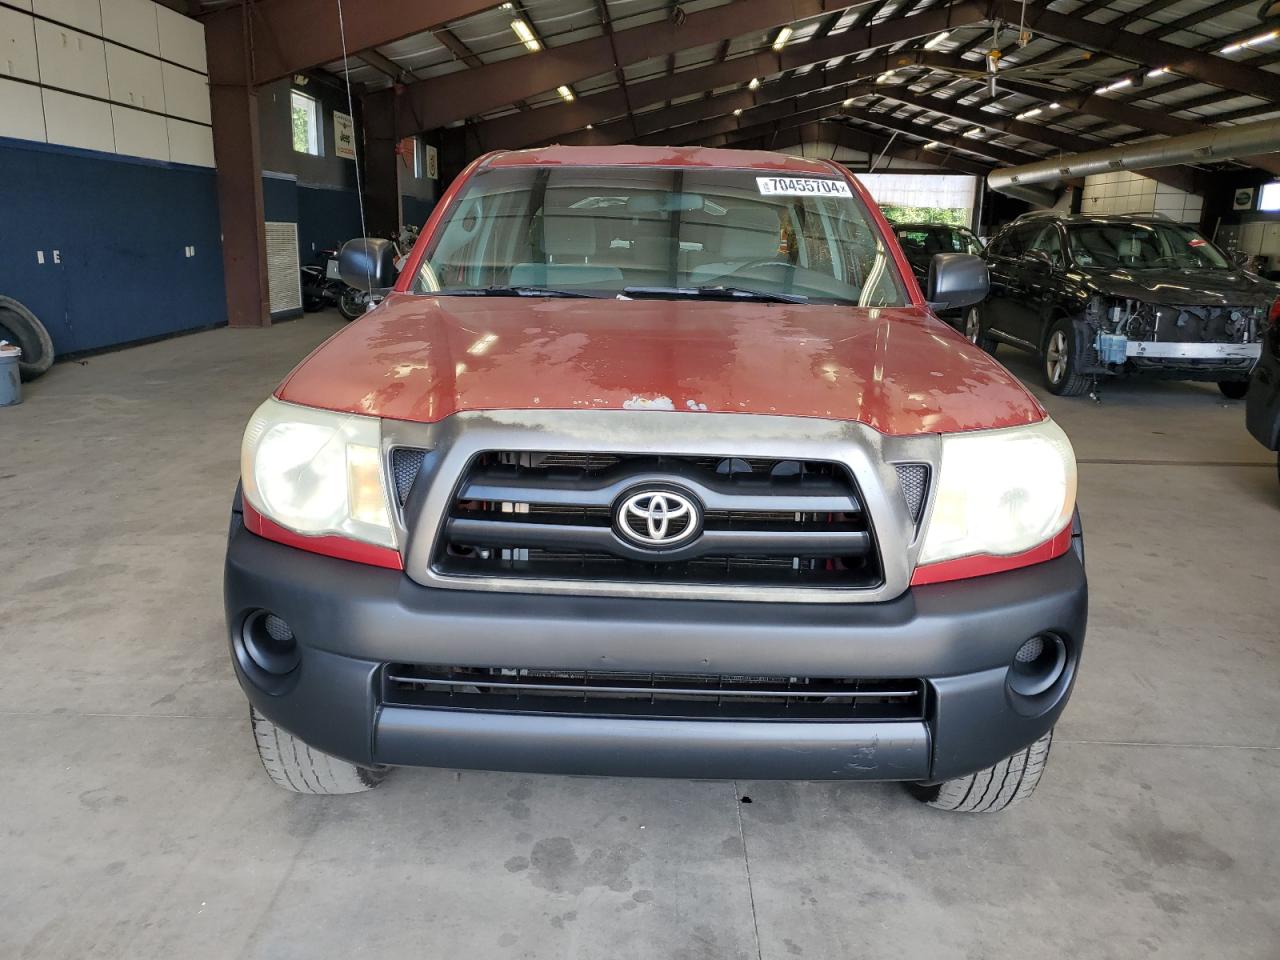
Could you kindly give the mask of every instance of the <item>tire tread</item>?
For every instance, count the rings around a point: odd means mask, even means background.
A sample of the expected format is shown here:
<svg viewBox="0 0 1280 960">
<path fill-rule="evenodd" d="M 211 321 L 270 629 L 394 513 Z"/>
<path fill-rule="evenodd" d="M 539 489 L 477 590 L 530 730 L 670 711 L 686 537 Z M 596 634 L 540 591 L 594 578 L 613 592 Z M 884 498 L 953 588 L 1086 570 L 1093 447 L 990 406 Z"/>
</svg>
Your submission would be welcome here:
<svg viewBox="0 0 1280 960">
<path fill-rule="evenodd" d="M 385 775 L 385 770 L 358 766 L 314 749 L 304 742 L 268 719 L 255 708 L 250 707 L 251 727 L 259 756 L 269 778 L 280 787 L 294 793 L 316 795 L 339 795 L 363 792 L 377 786 Z"/>
<path fill-rule="evenodd" d="M 946 781 L 931 789 L 916 792 L 928 806 L 948 811 L 974 813 L 989 813 L 1001 811 L 1028 798 L 1034 791 L 1044 771 L 1052 742 L 1053 731 L 1051 730 L 1032 744 L 988 768 L 966 776 Z"/>
</svg>

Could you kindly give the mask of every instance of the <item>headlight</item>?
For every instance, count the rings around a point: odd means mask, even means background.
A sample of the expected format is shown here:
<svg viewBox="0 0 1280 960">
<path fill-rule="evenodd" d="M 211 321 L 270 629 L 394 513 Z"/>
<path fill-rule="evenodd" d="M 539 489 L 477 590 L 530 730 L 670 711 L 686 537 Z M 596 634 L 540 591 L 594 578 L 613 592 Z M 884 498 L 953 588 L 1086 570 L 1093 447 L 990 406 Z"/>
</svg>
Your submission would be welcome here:
<svg viewBox="0 0 1280 960">
<path fill-rule="evenodd" d="M 1077 478 L 1074 454 L 1065 433 L 1048 418 L 1036 425 L 944 436 L 938 486 L 919 561 L 920 565 L 979 554 L 1009 556 L 1030 550 L 1061 532 L 1071 519 L 1075 503 Z"/>
<path fill-rule="evenodd" d="M 307 536 L 336 535 L 394 549 L 396 544 L 382 466 L 379 419 L 313 409 L 269 399 L 256 410 L 243 436 L 241 472 L 244 496 L 257 511 L 278 525 Z"/>
</svg>

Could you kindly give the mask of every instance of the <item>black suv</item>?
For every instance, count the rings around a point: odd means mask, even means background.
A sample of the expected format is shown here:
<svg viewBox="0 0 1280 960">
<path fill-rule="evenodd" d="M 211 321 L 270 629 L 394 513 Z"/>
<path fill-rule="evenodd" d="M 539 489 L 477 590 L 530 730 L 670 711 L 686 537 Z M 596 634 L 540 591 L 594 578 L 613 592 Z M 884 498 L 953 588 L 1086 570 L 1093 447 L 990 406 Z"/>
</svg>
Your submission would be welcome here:
<svg viewBox="0 0 1280 960">
<path fill-rule="evenodd" d="M 1169 379 L 1215 381 L 1228 398 L 1241 398 L 1260 354 L 1264 320 L 1280 286 L 1239 269 L 1215 246 L 1195 230 L 1158 215 L 1095 217 L 1035 212 L 1018 218 L 993 237 L 985 252 L 991 283 L 989 298 L 965 313 L 964 333 L 990 352 L 1001 342 L 1041 355 L 1047 388 L 1058 395 L 1079 395 L 1099 376 L 1136 372 Z"/>
<path fill-rule="evenodd" d="M 1277 298 L 1271 309 L 1262 355 L 1253 375 L 1248 394 L 1246 414 L 1247 426 L 1254 437 L 1270 450 L 1275 451 L 1280 450 L 1280 298 Z M 1280 456 L 1278 456 L 1277 469 L 1280 475 Z"/>
<path fill-rule="evenodd" d="M 972 232 L 965 228 L 951 225 L 923 223 L 904 223 L 893 225 L 893 230 L 916 278 L 922 289 L 926 289 L 928 271 L 934 256 L 940 253 L 959 253 L 981 255 L 983 251 L 982 243 Z M 957 309 L 953 311 L 940 311 L 938 315 L 959 327 L 963 313 Z"/>
</svg>

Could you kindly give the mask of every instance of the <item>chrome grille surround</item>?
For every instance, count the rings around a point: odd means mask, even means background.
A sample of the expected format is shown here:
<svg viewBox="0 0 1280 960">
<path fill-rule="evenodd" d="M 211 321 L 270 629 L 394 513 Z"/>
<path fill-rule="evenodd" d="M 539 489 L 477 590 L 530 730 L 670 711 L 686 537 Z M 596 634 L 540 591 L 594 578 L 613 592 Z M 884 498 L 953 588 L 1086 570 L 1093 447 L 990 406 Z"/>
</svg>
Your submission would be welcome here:
<svg viewBox="0 0 1280 960">
<path fill-rule="evenodd" d="M 394 447 L 415 447 L 429 451 L 403 509 L 395 515 L 407 577 L 424 586 L 446 589 L 670 599 L 821 603 L 875 602 L 895 598 L 907 589 L 919 547 L 918 532 L 925 527 L 909 514 L 895 464 L 924 463 L 936 473 L 942 443 L 936 434 L 908 437 L 888 437 L 861 423 L 810 418 L 757 415 L 602 410 L 461 412 L 431 425 L 384 420 L 383 442 L 389 489 L 395 489 L 389 454 Z M 532 450 L 573 454 L 586 450 L 612 453 L 831 461 L 843 465 L 853 477 L 874 530 L 880 553 L 883 581 L 872 588 L 790 587 L 600 581 L 445 575 L 433 569 L 436 542 L 466 467 L 478 454 L 491 450 Z M 921 513 L 925 519 L 932 504 L 932 488 Z"/>
</svg>

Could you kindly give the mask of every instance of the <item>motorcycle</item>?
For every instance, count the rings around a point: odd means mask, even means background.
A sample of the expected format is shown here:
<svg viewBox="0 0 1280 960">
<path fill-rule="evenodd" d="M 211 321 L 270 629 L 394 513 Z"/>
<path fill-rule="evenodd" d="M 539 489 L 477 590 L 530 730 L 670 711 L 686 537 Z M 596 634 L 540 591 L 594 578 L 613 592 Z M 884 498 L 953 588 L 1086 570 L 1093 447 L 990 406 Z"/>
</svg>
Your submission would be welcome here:
<svg viewBox="0 0 1280 960">
<path fill-rule="evenodd" d="M 318 250 L 317 262 L 301 267 L 302 308 L 308 312 L 315 312 L 330 304 L 336 305 L 347 321 L 356 319 L 365 311 L 367 295 L 343 283 L 338 271 L 338 251 L 334 249 Z"/>
</svg>

